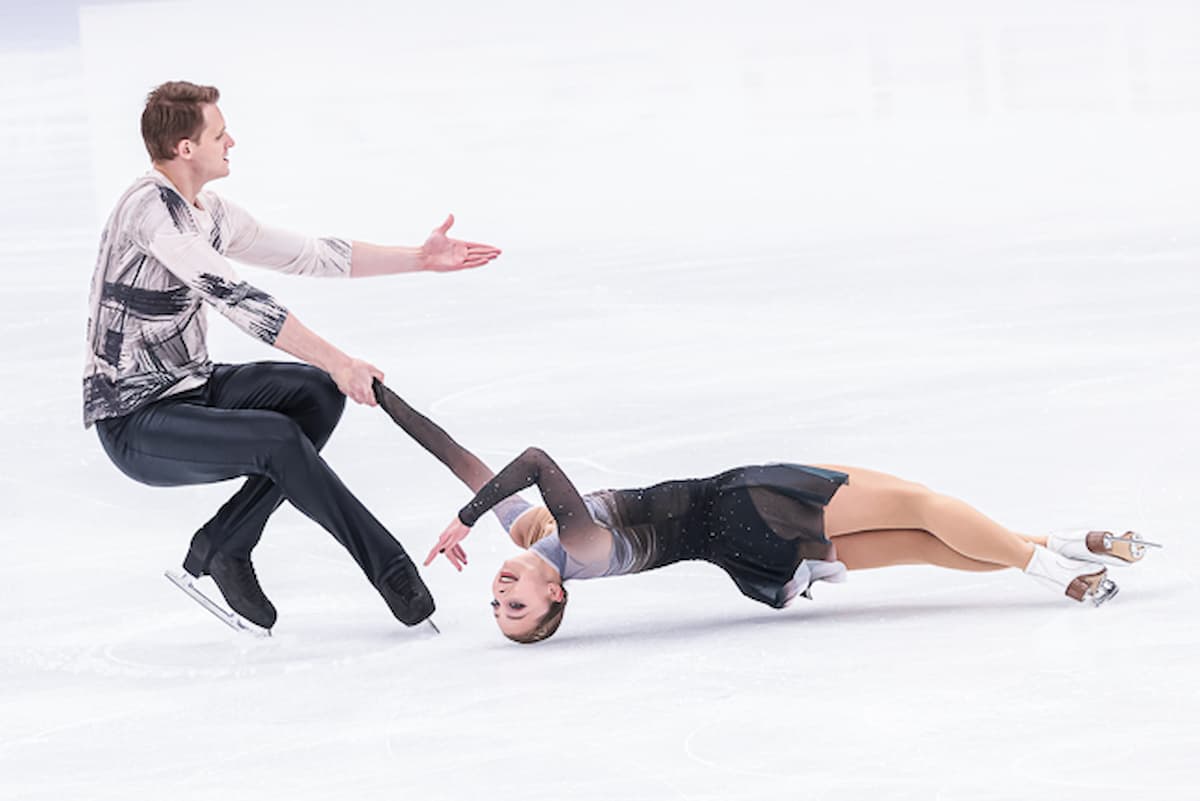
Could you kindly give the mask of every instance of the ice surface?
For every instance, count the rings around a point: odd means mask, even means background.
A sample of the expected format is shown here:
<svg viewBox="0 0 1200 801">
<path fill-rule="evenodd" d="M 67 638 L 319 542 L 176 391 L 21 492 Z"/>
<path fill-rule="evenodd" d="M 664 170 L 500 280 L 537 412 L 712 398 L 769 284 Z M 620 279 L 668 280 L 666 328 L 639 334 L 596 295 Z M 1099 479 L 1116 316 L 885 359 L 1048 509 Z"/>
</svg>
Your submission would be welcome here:
<svg viewBox="0 0 1200 801">
<path fill-rule="evenodd" d="M 87 5 L 59 38 L 0 39 L 0 393 L 0 510 L 0 799 L 464 799 L 510 795 L 536 799 L 1191 799 L 1200 749 L 1195 504 L 1200 338 L 1200 161 L 1200 16 L 1194 4 L 1164 2 L 786 3 L 522 4 L 259 3 L 214 1 Z M 114 197 L 146 166 L 135 122 L 145 91 L 175 76 L 219 85 L 235 147 L 232 178 L 213 186 L 274 224 L 374 241 L 415 244 L 451 210 L 462 236 L 500 244 L 506 254 L 481 272 L 332 284 L 244 271 L 330 340 L 386 369 L 390 385 L 497 466 L 530 443 L 554 453 L 583 488 L 633 486 L 767 460 L 851 463 L 888 470 L 963 497 L 1019 531 L 1085 526 L 1139 529 L 1168 547 L 1114 576 L 1122 594 L 1099 611 L 1067 604 L 1014 571 L 977 575 L 914 567 L 859 573 L 782 613 L 746 601 L 714 567 L 684 564 L 641 576 L 576 584 L 562 633 L 536 648 L 503 641 L 486 611 L 492 565 L 511 550 L 491 520 L 472 534 L 468 572 L 428 568 L 441 636 L 403 629 L 333 540 L 288 507 L 273 519 L 255 562 L 281 619 L 270 641 L 237 637 L 184 598 L 161 576 L 233 486 L 150 490 L 119 475 L 79 419 L 87 287 L 100 226 Z M 350 408 L 325 454 L 345 480 L 414 553 L 422 554 L 467 495 L 377 410 Z M 224 361 L 276 356 L 214 316 L 211 349 Z M 4 17 L 39 12 L 8 3 Z"/>
</svg>

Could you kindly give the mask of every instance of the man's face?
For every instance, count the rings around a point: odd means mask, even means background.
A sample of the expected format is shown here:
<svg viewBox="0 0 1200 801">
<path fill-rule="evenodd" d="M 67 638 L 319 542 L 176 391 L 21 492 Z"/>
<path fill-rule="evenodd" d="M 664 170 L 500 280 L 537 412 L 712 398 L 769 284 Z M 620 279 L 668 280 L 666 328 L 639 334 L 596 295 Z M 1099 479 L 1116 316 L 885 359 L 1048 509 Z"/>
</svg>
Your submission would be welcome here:
<svg viewBox="0 0 1200 801">
<path fill-rule="evenodd" d="M 226 128 L 223 116 L 215 104 L 204 104 L 203 109 L 204 127 L 197 140 L 187 139 L 180 142 L 179 151 L 188 161 L 192 168 L 203 181 L 227 176 L 230 171 L 228 151 L 235 143 Z"/>
</svg>

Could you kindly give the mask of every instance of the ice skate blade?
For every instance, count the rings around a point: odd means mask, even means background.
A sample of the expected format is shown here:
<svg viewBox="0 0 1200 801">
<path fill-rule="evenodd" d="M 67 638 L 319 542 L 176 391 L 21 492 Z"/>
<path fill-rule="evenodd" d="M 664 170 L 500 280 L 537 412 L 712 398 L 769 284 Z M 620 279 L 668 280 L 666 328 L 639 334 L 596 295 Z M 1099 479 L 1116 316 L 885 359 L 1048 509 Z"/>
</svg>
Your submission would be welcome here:
<svg viewBox="0 0 1200 801">
<path fill-rule="evenodd" d="M 193 577 L 184 571 L 177 571 L 167 570 L 164 574 L 167 579 L 197 603 L 228 626 L 236 631 L 260 638 L 271 637 L 271 631 L 256 625 L 211 599 L 195 585 Z"/>
<path fill-rule="evenodd" d="M 1117 585 L 1107 577 L 1107 570 L 1102 568 L 1096 572 L 1085 575 L 1076 576 L 1068 585 L 1065 594 L 1073 600 L 1080 602 L 1089 601 L 1098 606 L 1117 593 Z"/>
<path fill-rule="evenodd" d="M 1077 577 L 1069 586 L 1066 595 L 1070 598 L 1081 603 L 1088 602 L 1097 607 L 1116 596 L 1119 591 L 1119 586 L 1102 572 L 1093 575 Z"/>
<path fill-rule="evenodd" d="M 425 623 L 428 629 L 431 629 L 433 634 L 440 635 L 440 630 L 434 622 L 431 617 L 426 619 Z"/>
<path fill-rule="evenodd" d="M 1117 595 L 1119 591 L 1118 585 L 1110 579 L 1105 578 L 1099 585 L 1095 592 L 1085 599 L 1091 602 L 1093 606 L 1098 607 L 1105 603 Z"/>
<path fill-rule="evenodd" d="M 1162 548 L 1161 544 L 1145 541 L 1139 533 L 1128 531 L 1119 537 L 1108 532 L 1104 532 L 1102 544 L 1103 551 L 1126 562 L 1131 563 L 1141 560 L 1145 555 L 1147 548 Z"/>
</svg>

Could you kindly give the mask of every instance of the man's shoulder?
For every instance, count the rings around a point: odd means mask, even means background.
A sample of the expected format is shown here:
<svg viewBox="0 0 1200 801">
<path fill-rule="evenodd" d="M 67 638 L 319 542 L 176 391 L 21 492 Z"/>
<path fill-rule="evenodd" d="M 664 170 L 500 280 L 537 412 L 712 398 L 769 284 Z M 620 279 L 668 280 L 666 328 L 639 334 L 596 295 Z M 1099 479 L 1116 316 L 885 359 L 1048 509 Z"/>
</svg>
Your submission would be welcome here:
<svg viewBox="0 0 1200 801">
<path fill-rule="evenodd" d="M 169 187 L 164 183 L 155 179 L 153 175 L 148 173 L 140 176 L 127 188 L 116 205 L 115 209 L 142 209 L 151 204 L 161 204 L 165 205 L 169 203 L 169 197 L 172 193 Z"/>
<path fill-rule="evenodd" d="M 190 227 L 187 203 L 169 183 L 156 177 L 152 171 L 139 177 L 129 186 L 115 205 L 109 224 L 110 228 L 117 228 L 128 231 L 140 231 L 142 236 L 149 236 L 154 231 L 170 228 L 177 230 L 183 230 Z"/>
</svg>

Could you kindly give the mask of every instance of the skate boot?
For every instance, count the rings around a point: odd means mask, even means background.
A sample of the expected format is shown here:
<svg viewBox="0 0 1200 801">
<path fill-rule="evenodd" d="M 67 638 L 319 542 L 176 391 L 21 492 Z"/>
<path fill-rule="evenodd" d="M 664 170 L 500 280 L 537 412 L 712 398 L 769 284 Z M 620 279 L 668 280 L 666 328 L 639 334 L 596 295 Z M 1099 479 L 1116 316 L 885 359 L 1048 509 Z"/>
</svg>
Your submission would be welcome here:
<svg viewBox="0 0 1200 801">
<path fill-rule="evenodd" d="M 818 581 L 828 581 L 832 583 L 842 583 L 846 581 L 846 568 L 842 562 L 834 560 L 830 561 L 809 559 L 805 559 L 798 566 L 792 578 L 783 586 L 783 599 L 779 608 L 788 607 L 798 596 L 812 600 L 811 586 Z"/>
<path fill-rule="evenodd" d="M 1033 555 L 1023 572 L 1049 588 L 1079 602 L 1088 601 L 1098 606 L 1116 595 L 1118 591 L 1117 585 L 1107 577 L 1107 568 L 1092 562 L 1073 559 L 1054 552 L 1044 547 L 1035 545 Z"/>
<path fill-rule="evenodd" d="M 252 564 L 249 558 L 229 556 L 218 552 L 209 556 L 209 542 L 202 531 L 195 535 L 183 564 L 184 569 L 192 578 L 199 578 L 205 575 L 211 576 L 228 605 L 235 613 L 256 626 L 269 631 L 278 619 L 276 610 L 263 591 L 258 581 Z M 172 580 L 193 597 L 200 591 L 193 586 L 191 592 L 178 581 Z"/>
<path fill-rule="evenodd" d="M 427 587 L 419 575 L 415 566 L 407 554 L 403 554 L 388 565 L 375 586 L 396 618 L 409 627 L 414 626 L 429 618 L 435 610 L 435 603 Z"/>
<path fill-rule="evenodd" d="M 1141 560 L 1144 556 L 1148 547 L 1161 548 L 1159 544 L 1144 541 L 1140 534 L 1130 531 L 1118 536 L 1106 531 L 1090 531 L 1077 530 L 1050 533 L 1047 538 L 1047 546 L 1050 550 L 1070 558 L 1117 566 L 1125 566 Z"/>
</svg>

